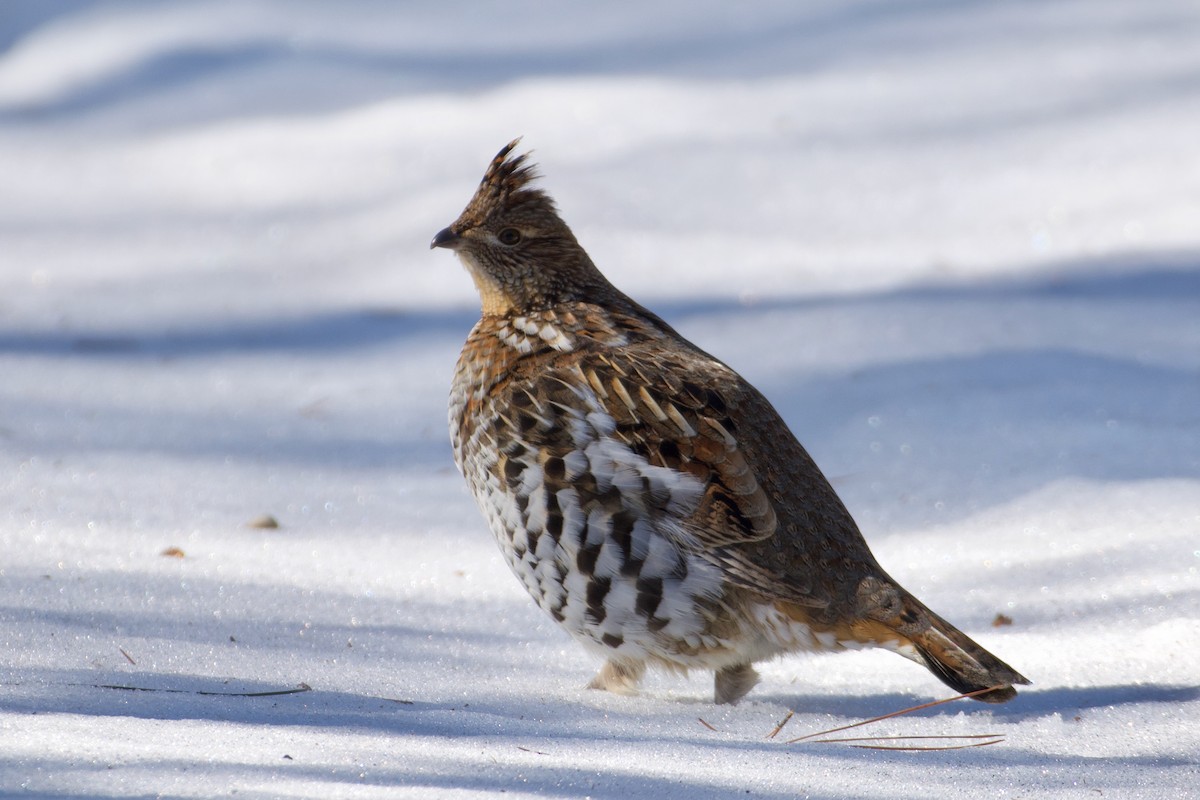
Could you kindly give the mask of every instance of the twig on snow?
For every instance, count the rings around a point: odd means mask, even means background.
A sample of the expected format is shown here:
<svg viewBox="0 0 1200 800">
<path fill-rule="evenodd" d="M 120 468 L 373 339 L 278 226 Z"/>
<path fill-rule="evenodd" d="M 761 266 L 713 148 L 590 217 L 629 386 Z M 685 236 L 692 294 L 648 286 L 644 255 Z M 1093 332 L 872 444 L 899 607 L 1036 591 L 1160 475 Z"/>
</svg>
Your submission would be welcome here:
<svg viewBox="0 0 1200 800">
<path fill-rule="evenodd" d="M 811 740 L 811 744 L 843 743 L 861 749 L 912 751 L 926 751 L 953 750 L 987 746 L 1005 741 L 1001 734 L 976 734 L 974 735 L 919 735 L 841 738 Z M 946 740 L 971 741 L 965 744 L 934 746 L 894 746 L 878 744 L 857 744 L 863 742 L 905 741 L 904 740 L 924 741 L 929 740 Z"/>
<path fill-rule="evenodd" d="M 71 685 L 125 691 L 188 694 L 203 696 L 245 697 L 265 697 L 297 694 L 312 691 L 312 687 L 305 683 L 301 683 L 296 688 L 258 692 L 228 692 L 205 690 L 195 690 L 168 688 L 160 688 L 113 684 L 75 684 Z"/>
<path fill-rule="evenodd" d="M 835 728 L 804 735 L 787 741 L 786 745 L 807 741 L 811 743 L 844 743 L 874 741 L 878 742 L 911 739 L 931 740 L 938 739 L 970 740 L 977 739 L 987 740 L 967 744 L 939 746 L 933 747 L 851 744 L 850 746 L 865 749 L 922 751 L 927 750 L 951 750 L 985 746 L 1001 742 L 1005 739 L 1002 734 L 927 736 L 890 736 L 835 739 L 817 738 L 882 721 L 993 691 L 998 687 L 990 687 L 918 705 Z"/>
<path fill-rule="evenodd" d="M 780 733 L 787 723 L 791 720 L 794 715 L 794 710 L 789 710 L 786 715 L 766 737 L 768 739 L 773 739 Z"/>
</svg>

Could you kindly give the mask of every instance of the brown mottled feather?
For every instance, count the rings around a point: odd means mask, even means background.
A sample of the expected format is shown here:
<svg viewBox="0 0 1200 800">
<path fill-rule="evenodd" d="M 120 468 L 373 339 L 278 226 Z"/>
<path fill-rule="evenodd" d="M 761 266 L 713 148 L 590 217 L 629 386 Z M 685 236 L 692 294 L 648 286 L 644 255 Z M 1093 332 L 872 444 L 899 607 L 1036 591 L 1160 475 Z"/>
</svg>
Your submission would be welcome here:
<svg viewBox="0 0 1200 800">
<path fill-rule="evenodd" d="M 592 685 L 617 691 L 631 690 L 649 662 L 673 668 L 713 668 L 718 701 L 737 701 L 757 680 L 750 663 L 787 651 L 871 644 L 891 647 L 919 661 L 956 690 L 1002 687 L 981 700 L 1008 700 L 1026 679 L 921 604 L 882 570 L 832 487 L 765 397 L 734 372 L 612 286 L 596 269 L 545 193 L 528 185 L 536 174 L 524 155 L 512 156 L 515 140 L 496 156 L 463 214 L 432 243 L 457 251 L 480 291 L 484 311 L 461 354 L 451 399 L 451 432 L 457 458 L 512 567 L 538 603 L 585 645 L 606 654 L 607 663 Z"/>
</svg>

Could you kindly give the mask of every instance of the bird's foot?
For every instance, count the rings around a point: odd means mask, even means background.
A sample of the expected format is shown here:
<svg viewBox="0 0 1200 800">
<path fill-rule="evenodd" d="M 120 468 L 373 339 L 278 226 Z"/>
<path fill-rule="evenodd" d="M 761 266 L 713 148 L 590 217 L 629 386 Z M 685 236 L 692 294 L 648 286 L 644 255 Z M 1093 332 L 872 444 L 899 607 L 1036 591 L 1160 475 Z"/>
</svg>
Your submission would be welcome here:
<svg viewBox="0 0 1200 800">
<path fill-rule="evenodd" d="M 735 704 L 743 697 L 759 682 L 760 678 L 755 669 L 749 664 L 740 664 L 722 668 L 716 671 L 714 681 L 714 701 L 719 704 Z"/>
<path fill-rule="evenodd" d="M 645 672 L 646 667 L 644 663 L 617 662 L 608 660 L 588 685 L 588 689 L 595 689 L 607 691 L 622 695 L 635 695 L 638 691 L 638 685 Z"/>
</svg>

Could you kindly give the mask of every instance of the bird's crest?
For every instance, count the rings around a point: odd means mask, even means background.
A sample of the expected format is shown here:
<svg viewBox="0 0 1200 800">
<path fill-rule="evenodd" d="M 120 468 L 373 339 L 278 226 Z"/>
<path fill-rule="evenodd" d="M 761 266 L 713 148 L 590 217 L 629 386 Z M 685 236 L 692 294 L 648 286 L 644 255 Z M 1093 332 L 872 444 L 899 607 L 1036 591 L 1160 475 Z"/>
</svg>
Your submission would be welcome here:
<svg viewBox="0 0 1200 800">
<path fill-rule="evenodd" d="M 503 147 L 491 161 L 475 194 L 461 215 L 455 227 L 460 228 L 480 224 L 491 214 L 500 209 L 509 209 L 535 199 L 552 204 L 551 199 L 542 190 L 530 187 L 530 183 L 539 177 L 536 165 L 528 161 L 529 153 L 511 155 L 521 140 L 519 136 Z"/>
</svg>

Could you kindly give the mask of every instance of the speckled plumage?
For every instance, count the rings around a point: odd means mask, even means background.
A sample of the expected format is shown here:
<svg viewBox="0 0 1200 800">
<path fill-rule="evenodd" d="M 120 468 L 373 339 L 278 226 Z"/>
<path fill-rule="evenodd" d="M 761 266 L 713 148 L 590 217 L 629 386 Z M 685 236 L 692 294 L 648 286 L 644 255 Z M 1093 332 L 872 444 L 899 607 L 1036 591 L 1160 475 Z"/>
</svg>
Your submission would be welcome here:
<svg viewBox="0 0 1200 800">
<path fill-rule="evenodd" d="M 999 687 L 978 699 L 1001 703 L 1027 680 L 921 604 L 881 570 L 841 500 L 767 400 L 729 367 L 699 349 L 610 284 L 591 262 L 544 192 L 529 185 L 535 174 L 523 155 L 512 156 L 515 140 L 497 154 L 466 210 L 430 245 L 455 250 L 475 281 L 484 309 L 460 356 L 450 396 L 449 421 L 455 458 L 514 572 L 537 603 L 572 635 L 606 660 L 592 687 L 631 692 L 647 666 L 714 669 L 717 702 L 736 702 L 757 683 L 752 664 L 788 652 L 883 646 L 908 656 L 960 691 Z"/>
</svg>

